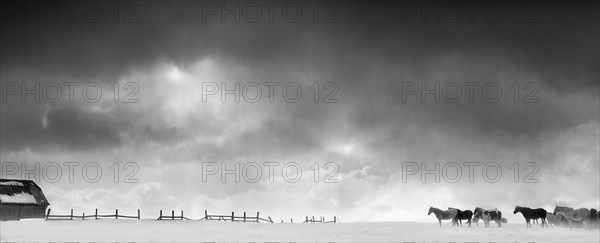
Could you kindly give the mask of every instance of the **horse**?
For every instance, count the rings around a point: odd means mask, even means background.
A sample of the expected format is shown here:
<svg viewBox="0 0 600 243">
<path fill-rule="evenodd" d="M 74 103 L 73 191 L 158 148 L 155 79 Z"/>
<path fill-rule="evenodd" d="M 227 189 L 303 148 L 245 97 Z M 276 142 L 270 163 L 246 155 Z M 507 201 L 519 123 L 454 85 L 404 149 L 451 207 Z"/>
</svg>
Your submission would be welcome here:
<svg viewBox="0 0 600 243">
<path fill-rule="evenodd" d="M 456 219 L 462 228 L 462 220 L 467 220 L 467 224 L 471 227 L 471 220 L 473 213 L 471 210 L 467 210 L 463 211 L 459 209 L 450 207 L 447 209 L 453 209 L 457 211 L 457 214 Z"/>
<path fill-rule="evenodd" d="M 477 207 L 476 207 L 473 212 L 473 220 L 472 220 L 478 227 L 478 222 L 480 218 L 480 215 L 483 210 L 483 208 Z"/>
<path fill-rule="evenodd" d="M 495 221 L 498 225 L 498 227 L 502 227 L 501 223 L 507 221 L 503 218 L 502 217 L 502 213 L 498 209 L 488 210 L 486 210 L 478 207 L 474 210 L 474 214 L 473 219 L 477 225 L 480 218 L 484 221 L 484 225 L 487 227 L 491 226 L 490 225 L 490 221 Z"/>
<path fill-rule="evenodd" d="M 590 210 L 590 224 L 591 228 L 598 228 L 599 219 L 599 215 L 597 210 L 593 208 L 591 209 Z"/>
<path fill-rule="evenodd" d="M 542 222 L 541 223 L 542 228 L 543 228 L 546 222 L 546 215 L 547 213 L 545 209 L 541 208 L 533 209 L 526 207 L 524 207 L 516 206 L 514 210 L 513 214 L 515 214 L 519 212 L 522 214 L 526 221 L 527 227 L 531 227 L 530 219 L 536 219 L 541 218 Z"/>
<path fill-rule="evenodd" d="M 591 211 L 585 208 L 574 209 L 569 207 L 559 206 L 555 206 L 554 214 L 561 212 L 564 214 L 567 219 L 569 223 L 570 228 L 572 228 L 575 223 L 584 225 L 588 230 L 589 228 L 590 212 Z"/>
<path fill-rule="evenodd" d="M 428 213 L 429 216 L 432 213 L 434 213 L 439 222 L 440 227 L 442 226 L 441 221 L 444 220 L 452 220 L 453 222 L 453 226 L 454 226 L 456 218 L 457 212 L 457 210 L 453 209 L 445 210 L 437 209 L 439 208 L 430 207 Z"/>
<path fill-rule="evenodd" d="M 550 212 L 547 212 L 546 215 L 548 226 L 560 227 L 564 226 L 568 224 L 568 220 L 566 218 L 563 213 L 554 214 Z"/>
</svg>

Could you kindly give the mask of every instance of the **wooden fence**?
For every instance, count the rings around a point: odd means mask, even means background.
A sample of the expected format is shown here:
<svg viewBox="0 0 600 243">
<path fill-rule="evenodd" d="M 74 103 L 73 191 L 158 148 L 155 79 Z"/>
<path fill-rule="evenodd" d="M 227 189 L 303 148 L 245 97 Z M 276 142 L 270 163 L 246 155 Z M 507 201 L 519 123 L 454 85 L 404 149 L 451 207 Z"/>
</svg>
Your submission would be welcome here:
<svg viewBox="0 0 600 243">
<path fill-rule="evenodd" d="M 130 219 L 136 219 L 140 220 L 140 209 L 137 210 L 137 216 L 118 215 L 120 210 L 116 209 L 114 214 L 106 215 L 98 214 L 98 209 L 95 209 L 94 214 L 88 214 L 82 213 L 82 215 L 74 215 L 72 208 L 69 215 L 51 215 L 51 209 L 48 209 L 45 219 L 48 220 L 68 220 L 92 218 L 93 219 L 112 218 L 117 219 L 121 218 Z M 218 221 L 231 222 L 251 222 L 258 223 L 263 222 L 274 223 L 270 216 L 266 217 L 269 219 L 261 218 L 258 211 L 255 216 L 247 215 L 245 211 L 242 215 L 237 215 L 237 217 L 233 211 L 230 215 L 210 215 L 205 209 L 205 217 L 196 220 Z M 173 209 L 170 215 L 163 214 L 163 210 L 160 210 L 158 220 L 194 220 L 183 216 L 185 211 L 181 210 L 181 215 L 175 215 L 175 211 Z M 321 220 L 315 220 L 314 216 L 310 219 L 306 215 L 306 220 L 302 223 L 338 223 L 337 217 L 334 216 L 333 221 L 326 221 L 324 216 L 319 219 Z M 292 219 L 289 220 L 293 223 Z"/>
<path fill-rule="evenodd" d="M 163 211 L 161 210 L 160 209 L 160 214 L 157 220 L 162 220 L 166 219 L 175 220 L 175 219 L 182 220 L 190 220 L 190 219 L 183 216 L 183 210 L 181 210 L 181 214 L 178 216 L 175 215 L 174 210 L 172 210 L 172 214 L 170 216 L 168 215 L 163 215 Z"/>
<path fill-rule="evenodd" d="M 337 217 L 335 216 L 334 215 L 333 220 L 329 221 L 326 221 L 325 217 L 323 217 L 321 216 L 319 220 L 315 220 L 315 218 L 313 215 L 310 219 L 307 215 L 306 218 L 304 222 L 302 223 L 337 223 L 338 221 Z M 292 221 L 291 221 L 292 223 L 294 222 Z"/>
<path fill-rule="evenodd" d="M 95 209 L 95 213 L 93 214 L 86 215 L 83 212 L 81 216 L 73 214 L 73 209 L 71 209 L 70 214 L 71 215 L 51 215 L 51 209 L 48 209 L 47 212 L 45 220 L 67 220 L 80 219 L 84 220 L 87 218 L 92 218 L 96 220 L 98 219 L 105 218 L 112 218 L 116 219 L 123 218 L 132 219 L 136 219 L 140 220 L 140 211 L 138 208 L 137 212 L 137 216 L 135 216 L 119 215 L 118 209 L 115 210 L 115 214 L 113 215 L 99 215 L 98 213 L 98 209 Z"/>
<path fill-rule="evenodd" d="M 210 220 L 219 221 L 240 222 L 253 222 L 258 223 L 262 221 L 263 222 L 268 222 L 273 223 L 273 221 L 269 215 L 268 219 L 260 218 L 260 214 L 261 213 L 257 212 L 256 217 L 248 216 L 247 215 L 245 211 L 242 216 L 235 216 L 234 212 L 231 213 L 231 215 L 209 215 L 205 209 L 205 217 L 199 220 Z"/>
</svg>

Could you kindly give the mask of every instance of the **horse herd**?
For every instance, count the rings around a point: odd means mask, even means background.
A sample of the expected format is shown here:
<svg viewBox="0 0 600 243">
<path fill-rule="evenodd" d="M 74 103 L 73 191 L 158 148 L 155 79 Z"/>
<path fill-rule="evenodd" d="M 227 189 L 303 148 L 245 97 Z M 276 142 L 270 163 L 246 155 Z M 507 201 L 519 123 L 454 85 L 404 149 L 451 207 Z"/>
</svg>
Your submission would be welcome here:
<svg viewBox="0 0 600 243">
<path fill-rule="evenodd" d="M 551 226 L 556 227 L 584 227 L 588 229 L 598 228 L 600 220 L 600 215 L 596 209 L 592 208 L 591 209 L 583 208 L 576 209 L 562 206 L 556 206 L 553 213 L 549 212 L 542 208 L 536 208 L 534 209 L 526 207 L 516 206 L 512 214 L 521 213 L 525 219 L 527 227 L 531 227 L 532 219 L 536 224 L 538 219 L 541 219 L 541 227 L 547 227 Z M 428 215 L 434 214 L 438 220 L 441 228 L 443 220 L 452 220 L 452 226 L 462 226 L 462 220 L 466 220 L 470 228 L 472 220 L 477 226 L 480 219 L 484 222 L 485 227 L 489 227 L 491 221 L 497 222 L 498 227 L 502 227 L 502 224 L 507 222 L 506 218 L 502 217 L 502 212 L 497 209 L 484 209 L 477 206 L 474 211 L 468 210 L 461 210 L 457 208 L 450 207 L 446 210 L 442 210 L 434 207 L 429 207 Z"/>
</svg>

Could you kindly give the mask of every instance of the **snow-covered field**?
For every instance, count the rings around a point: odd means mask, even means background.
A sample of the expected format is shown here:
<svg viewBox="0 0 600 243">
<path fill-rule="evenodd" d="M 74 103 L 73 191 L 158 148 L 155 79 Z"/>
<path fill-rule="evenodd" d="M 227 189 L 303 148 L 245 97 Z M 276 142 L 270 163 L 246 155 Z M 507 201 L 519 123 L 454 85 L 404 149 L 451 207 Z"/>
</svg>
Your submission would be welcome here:
<svg viewBox="0 0 600 243">
<path fill-rule="evenodd" d="M 10 221 L 0 222 L 0 242 L 23 241 L 103 241 L 134 241 L 138 242 L 167 241 L 324 241 L 469 241 L 523 241 L 584 242 L 600 242 L 599 230 L 587 231 L 583 229 L 553 228 L 540 228 L 538 224 L 531 228 L 526 228 L 524 224 L 507 224 L 500 228 L 494 227 L 486 228 L 482 226 L 470 228 L 453 228 L 447 223 L 441 227 L 434 223 L 393 222 L 379 223 L 300 224 L 240 223 L 196 221 L 119 220 L 51 221 L 36 220 Z"/>
</svg>

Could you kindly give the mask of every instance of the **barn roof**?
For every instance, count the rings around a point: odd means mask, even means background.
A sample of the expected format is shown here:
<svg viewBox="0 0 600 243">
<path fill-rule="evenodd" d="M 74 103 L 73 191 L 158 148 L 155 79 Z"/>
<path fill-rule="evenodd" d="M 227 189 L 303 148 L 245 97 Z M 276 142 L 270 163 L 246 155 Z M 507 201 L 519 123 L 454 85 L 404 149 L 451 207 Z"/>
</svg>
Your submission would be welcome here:
<svg viewBox="0 0 600 243">
<path fill-rule="evenodd" d="M 49 204 L 42 191 L 40 187 L 34 182 L 30 180 L 22 180 L 4 179 L 0 179 L 0 204 L 24 204 L 45 205 L 49 205 Z"/>
</svg>

